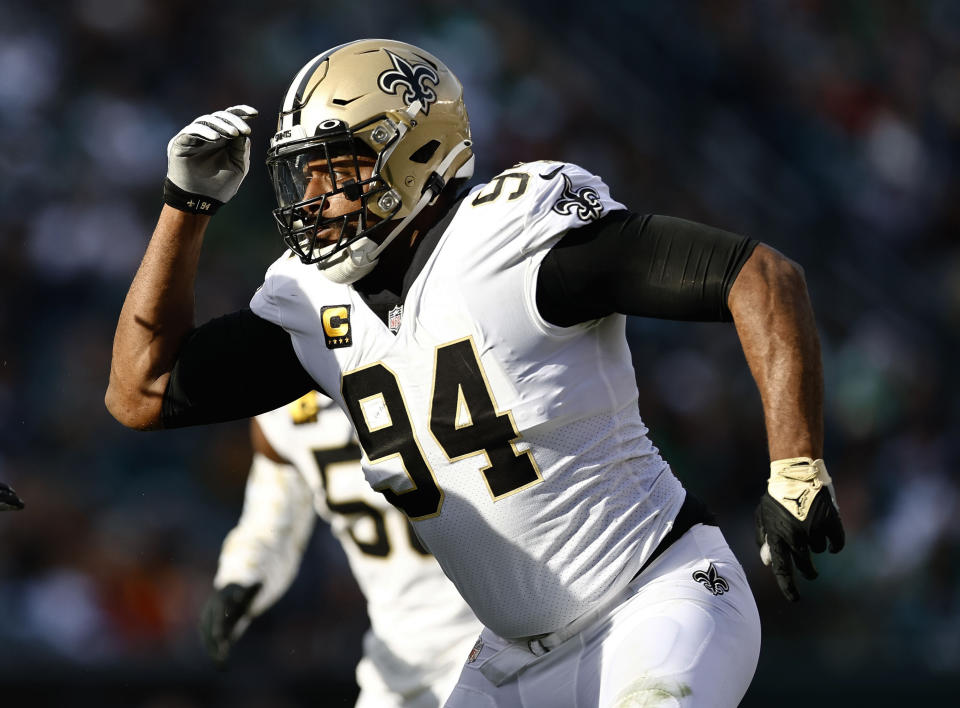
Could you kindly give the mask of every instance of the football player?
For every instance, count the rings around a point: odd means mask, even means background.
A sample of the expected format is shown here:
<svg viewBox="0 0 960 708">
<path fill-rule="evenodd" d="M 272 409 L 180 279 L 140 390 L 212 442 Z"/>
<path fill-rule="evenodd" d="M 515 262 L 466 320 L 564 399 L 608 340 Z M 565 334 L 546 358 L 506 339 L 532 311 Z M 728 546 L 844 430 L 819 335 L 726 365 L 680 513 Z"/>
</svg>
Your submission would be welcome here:
<svg viewBox="0 0 960 708">
<path fill-rule="evenodd" d="M 462 193 L 475 161 L 461 85 L 440 59 L 415 46 L 387 40 L 360 40 L 317 55 L 298 72 L 285 95 L 266 159 L 279 203 L 273 214 L 288 249 L 271 267 L 248 308 L 194 327 L 193 287 L 203 235 L 213 213 L 235 194 L 248 168 L 251 107 L 240 105 L 199 118 L 169 142 L 165 206 L 120 314 L 106 404 L 120 422 L 137 429 L 173 428 L 258 414 L 318 387 L 348 413 L 359 435 L 365 479 L 406 516 L 486 628 L 467 660 L 449 706 L 738 705 L 754 674 L 761 640 L 757 609 L 743 570 L 704 505 L 687 493 L 651 441 L 637 410 L 638 386 L 625 335 L 626 315 L 733 323 L 760 394 L 771 461 L 768 486 L 757 512 L 758 539 L 787 598 L 797 599 L 794 570 L 815 577 L 810 551 L 840 550 L 844 535 L 822 455 L 822 369 L 816 327 L 801 268 L 773 249 L 750 239 L 682 219 L 633 213 L 613 198 L 601 178 L 574 164 L 546 161 L 517 165 Z"/>
<path fill-rule="evenodd" d="M 312 391 L 292 404 L 257 417 L 250 423 L 254 457 L 247 483 L 243 512 L 239 522 L 224 541 L 213 591 L 201 614 L 200 630 L 206 649 L 217 664 L 224 664 L 232 646 L 251 622 L 284 594 L 296 575 L 317 515 L 326 521 L 343 548 L 352 571 L 366 599 L 371 628 L 363 639 L 363 656 L 355 672 L 360 691 L 357 706 L 371 708 L 424 708 L 441 706 L 456 682 L 464 662 L 482 627 L 416 535 L 408 519 L 365 482 L 360 466 L 360 454 L 351 424 L 331 400 Z"/>
<path fill-rule="evenodd" d="M 23 502 L 13 489 L 4 483 L 0 482 L 0 511 L 17 510 L 22 510 L 25 506 Z"/>
</svg>

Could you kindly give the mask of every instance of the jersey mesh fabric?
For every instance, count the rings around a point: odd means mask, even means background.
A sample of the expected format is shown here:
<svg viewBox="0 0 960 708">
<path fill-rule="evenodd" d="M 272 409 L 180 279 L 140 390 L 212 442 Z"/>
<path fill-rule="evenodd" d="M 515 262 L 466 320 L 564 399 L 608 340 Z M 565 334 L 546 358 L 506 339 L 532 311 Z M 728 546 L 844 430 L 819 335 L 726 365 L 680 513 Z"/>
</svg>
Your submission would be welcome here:
<svg viewBox="0 0 960 708">
<path fill-rule="evenodd" d="M 515 167 L 475 190 L 464 200 L 406 295 L 400 329 L 392 334 L 352 288 L 327 281 L 313 269 L 289 258 L 276 261 L 250 305 L 255 313 L 286 328 L 304 367 L 343 407 L 342 376 L 374 371 L 396 391 L 389 415 L 354 422 L 371 430 L 390 428 L 395 417 L 409 423 L 403 438 L 416 438 L 406 453 L 422 459 L 420 485 L 438 487 L 436 510 L 417 514 L 416 528 L 482 622 L 505 638 L 554 632 L 625 585 L 670 527 L 685 493 L 648 439 L 637 409 L 638 392 L 622 314 L 568 328 L 546 327 L 535 311 L 535 273 L 547 250 L 568 230 L 622 207 L 599 178 L 568 163 L 534 163 Z M 438 351 L 455 345 L 484 383 L 498 418 L 508 414 L 520 437 L 492 443 L 511 443 L 522 457 L 529 450 L 540 477 L 494 495 L 483 472 L 492 465 L 485 449 L 449 458 L 432 430 L 432 401 L 438 379 Z M 374 462 L 364 458 L 364 472 L 370 485 L 400 493 L 414 486 L 403 459 L 385 449 Z M 350 315 L 351 346 L 331 348 L 323 336 L 322 312 L 331 306 Z M 368 402 L 387 399 L 364 394 Z"/>
<path fill-rule="evenodd" d="M 522 437 L 533 453 L 545 481 L 514 496 L 500 500 L 481 518 L 464 498 L 481 499 L 490 494 L 467 485 L 449 485 L 443 511 L 459 522 L 445 525 L 440 518 L 420 522 L 438 558 L 459 557 L 458 548 L 471 548 L 471 569 L 451 564 L 445 569 L 471 601 L 474 611 L 484 624 L 500 628 L 501 637 L 523 637 L 554 631 L 613 595 L 631 579 L 669 529 L 684 497 L 683 488 L 645 435 L 645 429 L 633 410 L 625 409 L 616 413 L 599 415 L 554 428 L 531 429 Z M 508 569 L 514 577 L 471 571 L 472 567 Z M 445 533 L 434 532 L 433 525 L 446 529 Z M 490 526 L 497 528 L 497 535 L 489 535 Z M 508 586 L 516 595 L 503 595 Z"/>
</svg>

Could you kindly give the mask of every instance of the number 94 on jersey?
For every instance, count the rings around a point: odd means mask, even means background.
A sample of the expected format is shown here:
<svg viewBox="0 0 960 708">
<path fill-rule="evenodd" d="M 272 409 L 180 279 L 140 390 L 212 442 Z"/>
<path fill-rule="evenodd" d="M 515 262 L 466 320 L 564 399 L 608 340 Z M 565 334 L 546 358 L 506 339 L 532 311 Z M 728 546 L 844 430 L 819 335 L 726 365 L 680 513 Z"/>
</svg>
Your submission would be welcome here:
<svg viewBox="0 0 960 708">
<path fill-rule="evenodd" d="M 510 411 L 499 412 L 472 338 L 468 337 L 436 347 L 429 411 L 428 430 L 451 463 L 476 455 L 486 457 L 479 470 L 494 501 L 523 490 L 542 481 L 542 476 L 530 452 L 516 449 L 520 437 Z M 414 487 L 404 492 L 382 489 L 386 499 L 414 520 L 430 518 L 440 513 L 445 495 L 440 482 L 428 463 L 419 440 L 397 375 L 383 363 L 378 362 L 344 374 L 342 378 L 342 393 L 362 446 L 372 465 L 398 456 Z"/>
</svg>

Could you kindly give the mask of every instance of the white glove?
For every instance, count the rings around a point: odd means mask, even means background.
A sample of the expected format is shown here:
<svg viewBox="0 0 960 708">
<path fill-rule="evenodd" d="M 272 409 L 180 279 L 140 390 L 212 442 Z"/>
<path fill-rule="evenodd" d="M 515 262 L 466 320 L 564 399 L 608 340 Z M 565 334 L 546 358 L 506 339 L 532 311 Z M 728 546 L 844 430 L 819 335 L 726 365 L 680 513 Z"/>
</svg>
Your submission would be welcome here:
<svg viewBox="0 0 960 708">
<path fill-rule="evenodd" d="M 192 213 L 211 214 L 235 195 L 249 169 L 250 153 L 250 128 L 247 121 L 259 112 L 248 105 L 239 105 L 198 117 L 173 137 L 167 145 L 168 170 L 164 188 L 164 201 L 175 208 Z"/>
</svg>

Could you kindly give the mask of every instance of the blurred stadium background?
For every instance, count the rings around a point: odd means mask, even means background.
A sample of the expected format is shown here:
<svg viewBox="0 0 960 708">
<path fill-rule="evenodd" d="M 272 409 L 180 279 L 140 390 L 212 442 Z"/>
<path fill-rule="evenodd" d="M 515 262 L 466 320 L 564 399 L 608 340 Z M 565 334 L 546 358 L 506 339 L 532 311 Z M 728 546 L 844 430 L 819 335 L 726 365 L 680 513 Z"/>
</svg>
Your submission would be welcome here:
<svg viewBox="0 0 960 708">
<path fill-rule="evenodd" d="M 195 620 L 212 578 L 221 539 L 239 513 L 249 453 L 245 423 L 149 435 L 126 431 L 102 407 L 115 319 L 158 212 L 168 139 L 197 114 L 242 102 L 258 107 L 252 170 L 237 199 L 215 219 L 203 255 L 197 297 L 201 320 L 244 305 L 281 247 L 270 216 L 272 198 L 261 159 L 286 82 L 309 57 L 335 44 L 366 36 L 390 36 L 420 45 L 444 58 L 465 83 L 482 177 L 521 161 L 546 157 L 574 161 L 604 176 L 615 196 L 637 210 L 691 218 L 763 239 L 804 264 L 818 316 L 826 368 L 827 452 L 848 534 L 848 549 L 839 557 L 819 557 L 820 581 L 802 584 L 803 602 L 789 607 L 756 557 L 751 511 L 763 488 L 767 462 L 758 398 L 730 326 L 637 321 L 630 323 L 641 393 L 641 412 L 680 477 L 713 507 L 751 579 L 764 622 L 764 649 L 746 706 L 912 705 L 953 702 L 960 687 L 960 528 L 957 334 L 960 321 L 960 4 L 949 0 L 725 0 L 714 2 L 495 0 L 468 11 L 454 2 L 228 2 L 224 0 L 3 0 L 0 11 L 0 476 L 26 498 L 26 512 L 0 516 L 0 705 L 149 708 L 349 706 L 364 617 L 363 604 L 336 545 L 321 531 L 313 539 L 300 577 L 286 598 L 247 633 L 226 672 L 216 672 L 199 647 Z"/>
</svg>

